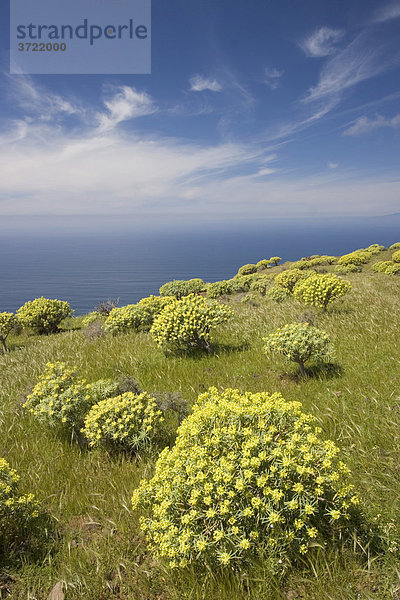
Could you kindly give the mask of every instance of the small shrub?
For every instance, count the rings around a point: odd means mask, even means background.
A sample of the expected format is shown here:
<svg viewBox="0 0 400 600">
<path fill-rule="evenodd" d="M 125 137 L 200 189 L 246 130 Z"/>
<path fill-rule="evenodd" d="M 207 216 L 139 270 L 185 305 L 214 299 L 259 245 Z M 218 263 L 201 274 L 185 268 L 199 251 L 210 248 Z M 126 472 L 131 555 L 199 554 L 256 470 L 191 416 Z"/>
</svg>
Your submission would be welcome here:
<svg viewBox="0 0 400 600">
<path fill-rule="evenodd" d="M 334 272 L 339 275 L 346 275 L 351 273 L 360 272 L 361 272 L 361 267 L 357 265 L 351 263 L 349 264 L 336 265 L 334 268 Z"/>
<path fill-rule="evenodd" d="M 109 448 L 118 447 L 128 449 L 135 452 L 139 452 L 149 447 L 151 443 L 155 441 L 160 431 L 160 427 L 163 420 L 162 412 L 157 407 L 156 400 L 146 393 L 138 395 L 131 392 L 127 392 L 119 396 L 106 399 L 93 406 L 86 417 L 82 432 L 88 440 L 91 447 L 104 446 Z"/>
<path fill-rule="evenodd" d="M 397 242 L 393 244 L 389 247 L 389 250 L 396 250 L 400 249 L 400 242 Z"/>
<path fill-rule="evenodd" d="M 361 265 L 369 261 L 373 253 L 369 251 L 365 250 L 358 250 L 351 253 L 344 255 L 338 259 L 338 265 L 347 265 L 352 264 L 357 265 Z"/>
<path fill-rule="evenodd" d="M 215 301 L 207 300 L 203 297 L 192 294 L 179 300 L 174 301 L 167 305 L 163 311 L 156 318 L 151 329 L 151 334 L 158 345 L 164 349 L 187 349 L 191 347 L 197 347 L 205 349 L 212 353 L 211 340 L 211 331 L 218 325 L 227 321 L 233 314 L 231 309 Z"/>
<path fill-rule="evenodd" d="M 387 267 L 384 272 L 385 272 L 386 275 L 398 275 L 396 274 L 400 273 L 400 264 L 398 263 L 393 263 Z"/>
<path fill-rule="evenodd" d="M 293 294 L 296 299 L 308 305 L 320 307 L 325 311 L 330 303 L 348 293 L 352 288 L 351 283 L 333 274 L 323 274 L 325 275 L 316 274 L 298 283 L 293 290 Z"/>
<path fill-rule="evenodd" d="M 249 275 L 257 272 L 257 266 L 254 264 L 247 264 L 239 268 L 238 272 L 238 276 L 240 276 Z"/>
<path fill-rule="evenodd" d="M 52 299 L 47 299 L 43 297 L 27 302 L 17 311 L 17 316 L 20 323 L 24 326 L 32 329 L 39 334 L 48 334 L 57 332 L 62 321 L 72 314 L 71 308 L 68 302 Z"/>
<path fill-rule="evenodd" d="M 104 337 L 106 333 L 104 329 L 102 320 L 96 319 L 84 328 L 83 333 L 86 340 L 90 341 Z"/>
<path fill-rule="evenodd" d="M 400 250 L 398 250 L 394 252 L 392 256 L 392 261 L 394 261 L 396 263 L 400 263 Z"/>
<path fill-rule="evenodd" d="M 269 259 L 270 264 L 277 266 L 282 260 L 282 258 L 277 256 L 274 256 Z"/>
<path fill-rule="evenodd" d="M 119 298 L 115 299 L 108 299 L 104 301 L 99 302 L 97 306 L 95 308 L 95 312 L 104 317 L 108 317 L 112 310 L 118 306 L 119 302 Z"/>
<path fill-rule="evenodd" d="M 386 250 L 385 246 L 377 244 L 372 244 L 366 249 L 369 253 L 370 252 L 373 254 L 378 254 L 382 251 Z"/>
<path fill-rule="evenodd" d="M 52 427 L 60 426 L 66 430 L 78 432 L 82 426 L 84 418 L 93 404 L 116 394 L 118 390 L 118 384 L 109 380 L 102 380 L 92 383 L 88 383 L 82 379 L 78 379 L 74 370 L 67 367 L 63 362 L 47 363 L 45 373 L 28 396 L 24 406 L 28 410 L 41 422 Z"/>
<path fill-rule="evenodd" d="M 277 303 L 281 303 L 288 299 L 291 295 L 290 294 L 285 288 L 278 286 L 274 286 L 267 290 L 266 297 L 273 301 Z"/>
<path fill-rule="evenodd" d="M 286 325 L 268 336 L 264 341 L 266 342 L 265 351 L 282 354 L 285 358 L 298 364 L 302 376 L 306 375 L 305 368 L 305 363 L 309 360 L 322 361 L 328 359 L 332 356 L 332 347 L 328 335 L 324 332 L 312 326 L 308 323 L 295 323 Z"/>
<path fill-rule="evenodd" d="M 100 313 L 96 311 L 92 311 L 92 312 L 86 315 L 82 320 L 82 327 L 87 327 L 93 323 L 97 321 L 102 321 L 103 317 Z"/>
<path fill-rule="evenodd" d="M 141 300 L 136 304 L 113 309 L 107 318 L 104 324 L 104 330 L 113 334 L 117 334 L 125 332 L 129 330 L 134 330 L 149 331 L 153 323 L 156 316 L 161 313 L 167 304 L 174 300 L 173 296 L 158 297 L 156 296 L 150 296 Z"/>
<path fill-rule="evenodd" d="M 229 281 L 224 280 L 208 284 L 206 290 L 206 294 L 207 298 L 214 299 L 219 297 L 223 295 L 227 295 L 231 293 L 231 286 Z"/>
<path fill-rule="evenodd" d="M 392 261 L 378 261 L 372 265 L 372 270 L 375 272 L 380 272 L 385 273 L 386 269 L 392 265 L 393 264 Z"/>
<path fill-rule="evenodd" d="M 268 268 L 270 264 L 270 260 L 265 259 L 261 259 L 256 265 L 258 271 L 264 270 Z"/>
<path fill-rule="evenodd" d="M 275 285 L 280 287 L 286 290 L 290 294 L 292 293 L 295 286 L 299 281 L 306 279 L 316 272 L 313 271 L 309 272 L 304 272 L 298 269 L 289 269 L 282 272 L 275 276 Z"/>
<path fill-rule="evenodd" d="M 4 458 L 0 458 L 0 558 L 27 548 L 36 536 L 44 535 L 45 531 L 40 531 L 40 521 L 41 511 L 39 505 L 33 494 L 19 495 L 18 490 L 18 483 L 20 478 L 16 471 L 10 468 L 9 464 Z"/>
<path fill-rule="evenodd" d="M 254 292 L 257 292 L 264 296 L 266 295 L 268 289 L 270 289 L 272 285 L 272 279 L 271 275 L 261 275 L 252 281 L 250 286 L 250 290 Z"/>
<path fill-rule="evenodd" d="M 0 312 L 0 341 L 2 345 L 3 353 L 7 353 L 7 348 L 6 344 L 7 338 L 11 332 L 15 328 L 17 324 L 17 320 L 16 316 L 12 313 L 6 312 Z"/>
<path fill-rule="evenodd" d="M 258 274 L 249 274 L 251 275 L 237 276 L 228 281 L 231 289 L 231 294 L 243 293 L 249 291 L 251 285 L 253 281 L 254 281 L 258 278 Z"/>
<path fill-rule="evenodd" d="M 307 553 L 309 547 L 348 533 L 359 501 L 349 481 L 349 469 L 338 457 L 338 449 L 333 442 L 320 440 L 321 429 L 315 426 L 315 418 L 301 412 L 300 402 L 287 402 L 280 394 L 252 393 L 229 389 L 221 393 L 215 388 L 211 388 L 199 397 L 191 415 L 179 427 L 175 445 L 162 451 L 156 464 L 154 476 L 148 481 L 142 481 L 132 498 L 133 509 L 144 511 L 140 523 L 150 548 L 156 556 L 166 559 L 171 567 L 185 567 L 191 563 L 201 566 L 230 565 L 241 569 L 261 554 L 275 563 Z"/>
<path fill-rule="evenodd" d="M 167 283 L 162 286 L 159 291 L 160 296 L 172 296 L 179 299 L 190 294 L 196 294 L 204 290 L 206 286 L 203 280 L 199 278 L 187 280 L 175 280 Z"/>
</svg>

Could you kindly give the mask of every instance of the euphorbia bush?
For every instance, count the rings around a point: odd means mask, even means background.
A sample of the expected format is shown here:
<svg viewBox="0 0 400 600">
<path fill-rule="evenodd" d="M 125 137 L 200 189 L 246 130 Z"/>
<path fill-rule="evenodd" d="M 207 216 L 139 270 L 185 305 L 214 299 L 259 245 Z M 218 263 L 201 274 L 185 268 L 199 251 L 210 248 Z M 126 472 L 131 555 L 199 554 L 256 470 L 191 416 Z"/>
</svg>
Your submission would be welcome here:
<svg viewBox="0 0 400 600">
<path fill-rule="evenodd" d="M 321 544 L 347 531 L 358 500 L 349 481 L 349 470 L 338 457 L 339 450 L 332 441 L 320 439 L 321 428 L 315 427 L 315 418 L 302 412 L 300 402 L 288 402 L 278 393 L 241 393 L 230 388 L 221 393 L 215 388 L 211 388 L 199 397 L 191 415 L 180 426 L 174 447 L 164 449 L 156 463 L 154 476 L 148 481 L 142 481 L 132 498 L 133 507 L 144 512 L 139 520 L 153 554 L 168 560 L 170 567 L 184 567 L 190 563 L 214 565 L 231 565 L 239 568 L 263 553 L 276 560 L 308 552 L 310 545 Z"/>
<path fill-rule="evenodd" d="M 369 261 L 373 253 L 373 252 L 366 250 L 360 249 L 348 254 L 341 256 L 338 260 L 338 265 L 347 265 L 349 264 L 360 265 Z"/>
<path fill-rule="evenodd" d="M 96 321 L 100 321 L 104 320 L 105 317 L 103 315 L 96 311 L 92 311 L 92 312 L 87 314 L 82 320 L 82 327 L 86 327 L 90 325 Z"/>
<path fill-rule="evenodd" d="M 118 396 L 104 400 L 93 406 L 85 418 L 85 423 L 82 432 L 89 441 L 89 446 L 121 447 L 137 452 L 146 448 L 158 438 L 163 420 L 163 414 L 157 407 L 156 400 L 146 393 L 138 395 L 128 392 Z"/>
<path fill-rule="evenodd" d="M 33 494 L 20 495 L 18 492 L 18 485 L 20 478 L 16 471 L 10 468 L 9 464 L 4 458 L 0 458 L 0 558 L 14 550 L 18 550 L 21 545 L 26 546 L 33 533 L 38 533 L 37 528 L 39 523 L 40 511 L 39 505 Z"/>
<path fill-rule="evenodd" d="M 246 264 L 239 268 L 238 273 L 239 276 L 249 275 L 257 272 L 257 265 L 253 264 Z"/>
<path fill-rule="evenodd" d="M 104 323 L 104 330 L 113 334 L 122 333 L 132 329 L 134 330 L 149 331 L 153 323 L 155 318 L 165 307 L 169 303 L 174 300 L 174 296 L 159 297 L 161 296 L 151 296 L 140 300 L 137 304 L 127 305 L 128 306 L 114 308 Z"/>
<path fill-rule="evenodd" d="M 397 262 L 395 263 L 400 263 L 400 250 L 398 250 L 394 252 L 392 256 L 392 261 Z"/>
<path fill-rule="evenodd" d="M 212 283 L 208 284 L 206 290 L 206 294 L 207 298 L 215 299 L 223 295 L 227 295 L 231 293 L 231 286 L 230 282 L 226 280 L 221 280 L 223 281 L 219 281 Z"/>
<path fill-rule="evenodd" d="M 257 292 L 265 296 L 267 292 L 267 290 L 271 288 L 273 277 L 272 275 L 261 275 L 252 281 L 252 282 L 250 286 L 250 290 L 256 292 Z"/>
<path fill-rule="evenodd" d="M 264 259 L 261 260 L 257 262 L 259 263 L 256 264 L 257 270 L 264 270 L 268 268 L 270 264 L 270 260 Z"/>
<path fill-rule="evenodd" d="M 274 256 L 269 259 L 270 264 L 277 266 L 282 260 L 282 258 L 277 256 Z"/>
<path fill-rule="evenodd" d="M 296 299 L 303 302 L 307 305 L 311 305 L 320 307 L 325 311 L 330 303 L 348 293 L 352 288 L 351 283 L 333 274 L 316 274 L 302 281 L 301 281 L 294 287 L 293 294 Z"/>
<path fill-rule="evenodd" d="M 27 397 L 24 407 L 30 411 L 38 420 L 50 426 L 61 426 L 68 430 L 79 431 L 82 426 L 84 418 L 92 406 L 101 400 L 118 394 L 118 383 L 108 380 L 102 380 L 92 383 L 88 383 L 84 380 L 77 377 L 75 370 L 71 369 L 61 362 L 47 363 L 45 373 Z"/>
<path fill-rule="evenodd" d="M 400 249 L 400 242 L 397 242 L 393 244 L 388 248 L 391 250 L 396 250 Z"/>
<path fill-rule="evenodd" d="M 287 292 L 292 293 L 295 286 L 299 281 L 306 279 L 316 272 L 314 271 L 303 271 L 299 269 L 289 269 L 282 272 L 275 276 L 275 285 L 284 288 Z"/>
<path fill-rule="evenodd" d="M 159 292 L 161 296 L 172 296 L 179 299 L 190 294 L 197 294 L 205 289 L 205 284 L 203 280 L 199 278 L 195 278 L 188 280 L 176 280 L 169 282 L 165 284 L 160 288 Z"/>
<path fill-rule="evenodd" d="M 218 325 L 227 321 L 233 314 L 230 308 L 215 301 L 191 294 L 179 300 L 175 300 L 169 304 L 165 308 L 156 318 L 151 329 L 151 334 L 158 345 L 165 349 L 169 348 L 174 349 L 196 347 L 205 348 L 208 352 L 212 352 L 211 341 L 211 331 Z"/>
<path fill-rule="evenodd" d="M 277 303 L 281 303 L 288 299 L 291 295 L 289 291 L 286 289 L 282 287 L 278 286 L 274 286 L 272 287 L 266 291 L 266 297 L 273 301 Z"/>
<path fill-rule="evenodd" d="M 72 314 L 71 308 L 68 302 L 55 299 L 47 299 L 43 297 L 27 302 L 17 311 L 17 316 L 20 323 L 25 327 L 29 327 L 39 334 L 45 334 L 54 333 L 59 330 L 59 326 L 63 320 Z"/>
<path fill-rule="evenodd" d="M 323 361 L 332 357 L 332 348 L 330 340 L 327 334 L 317 328 L 312 326 L 308 323 L 295 323 L 285 325 L 269 335 L 264 341 L 266 342 L 265 351 L 283 355 L 285 358 L 298 364 L 302 376 L 306 375 L 305 364 L 308 360 Z"/>
<path fill-rule="evenodd" d="M 346 275 L 350 273 L 360 272 L 361 271 L 361 267 L 357 265 L 351 263 L 349 264 L 336 265 L 334 268 L 334 272 L 340 275 Z"/>
<path fill-rule="evenodd" d="M 3 352 L 6 353 L 7 349 L 6 342 L 8 336 L 17 324 L 17 320 L 16 316 L 12 313 L 6 312 L 0 312 L 0 341 L 2 345 Z"/>
</svg>

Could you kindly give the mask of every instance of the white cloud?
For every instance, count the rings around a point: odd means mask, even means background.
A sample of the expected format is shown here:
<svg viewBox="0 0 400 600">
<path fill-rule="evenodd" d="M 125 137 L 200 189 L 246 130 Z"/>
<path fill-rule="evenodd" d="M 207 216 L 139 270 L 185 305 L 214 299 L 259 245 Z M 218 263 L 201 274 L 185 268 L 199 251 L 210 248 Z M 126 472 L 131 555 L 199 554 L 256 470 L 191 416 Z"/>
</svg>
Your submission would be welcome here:
<svg viewBox="0 0 400 600">
<path fill-rule="evenodd" d="M 271 90 L 273 90 L 277 89 L 280 85 L 280 80 L 284 73 L 284 71 L 279 70 L 275 68 L 271 68 L 267 67 L 265 70 L 265 82 Z"/>
<path fill-rule="evenodd" d="M 342 135 L 349 136 L 354 136 L 370 132 L 377 129 L 384 128 L 395 128 L 400 127 L 400 113 L 391 118 L 386 118 L 381 115 L 377 115 L 373 118 L 369 118 L 365 116 L 361 117 L 351 126 L 344 131 Z"/>
<path fill-rule="evenodd" d="M 330 27 L 321 27 L 314 32 L 304 40 L 300 44 L 306 54 L 311 57 L 324 57 L 333 54 L 336 50 L 336 45 L 342 38 L 344 34 L 343 30 L 328 28 Z"/>
<path fill-rule="evenodd" d="M 376 23 L 380 23 L 399 18 L 400 16 L 400 2 L 395 2 L 378 9 L 374 16 L 373 21 Z"/>
<path fill-rule="evenodd" d="M 97 117 L 99 124 L 99 130 L 104 131 L 112 129 L 120 123 L 131 119 L 148 115 L 155 113 L 157 109 L 149 95 L 144 92 L 138 92 L 134 87 L 124 86 L 108 100 L 104 102 L 107 112 L 98 113 Z"/>
<path fill-rule="evenodd" d="M 330 59 L 321 70 L 319 81 L 316 86 L 311 88 L 303 101 L 308 102 L 318 100 L 335 95 L 339 98 L 344 90 L 386 71 L 397 64 L 400 58 L 399 46 L 392 46 L 384 41 L 377 39 L 369 32 L 362 32 L 350 44 Z"/>
<path fill-rule="evenodd" d="M 337 169 L 339 167 L 339 163 L 329 161 L 327 164 L 328 168 L 331 169 Z"/>
<path fill-rule="evenodd" d="M 205 78 L 199 75 L 196 75 L 190 79 L 190 91 L 199 92 L 207 90 L 215 92 L 218 92 L 222 90 L 222 85 L 215 79 L 211 79 Z"/>
</svg>

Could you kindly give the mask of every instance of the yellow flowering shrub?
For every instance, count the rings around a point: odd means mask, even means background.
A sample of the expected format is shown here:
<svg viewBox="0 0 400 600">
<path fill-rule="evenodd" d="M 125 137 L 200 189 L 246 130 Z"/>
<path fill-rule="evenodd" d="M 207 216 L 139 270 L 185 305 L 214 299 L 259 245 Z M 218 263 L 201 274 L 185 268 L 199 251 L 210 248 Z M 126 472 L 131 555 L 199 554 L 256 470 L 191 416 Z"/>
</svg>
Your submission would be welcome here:
<svg viewBox="0 0 400 600">
<path fill-rule="evenodd" d="M 136 395 L 131 392 L 127 392 L 122 395 L 104 400 L 93 406 L 86 417 L 82 432 L 89 441 L 90 446 L 122 447 L 137 452 L 149 446 L 159 435 L 163 417 L 162 411 L 157 408 L 156 400 L 147 393 Z"/>
<path fill-rule="evenodd" d="M 48 299 L 41 297 L 31 301 L 26 302 L 17 312 L 17 316 L 20 323 L 24 326 L 32 329 L 39 334 L 45 334 L 54 333 L 58 331 L 61 322 L 72 314 L 71 308 L 68 302 L 55 299 Z"/>
<path fill-rule="evenodd" d="M 148 331 L 151 327 L 155 318 L 171 301 L 175 299 L 172 295 L 163 297 L 157 296 L 150 296 L 141 300 L 136 304 L 129 305 L 115 308 L 111 311 L 104 324 L 104 330 L 114 334 L 121 333 L 132 329 L 135 330 Z"/>
<path fill-rule="evenodd" d="M 393 244 L 389 247 L 389 250 L 396 250 L 400 249 L 400 242 L 397 242 Z"/>
<path fill-rule="evenodd" d="M 338 260 L 338 265 L 347 265 L 349 264 L 360 265 L 369 261 L 371 257 L 374 252 L 373 251 L 360 249 L 345 255 L 341 256 Z"/>
<path fill-rule="evenodd" d="M 269 259 L 269 263 L 272 265 L 277 266 L 282 260 L 282 258 L 278 256 L 274 256 Z"/>
<path fill-rule="evenodd" d="M 239 268 L 237 276 L 243 276 L 250 275 L 257 272 L 257 265 L 255 264 L 246 264 Z"/>
<path fill-rule="evenodd" d="M 264 348 L 267 353 L 275 353 L 282 354 L 285 358 L 298 364 L 302 375 L 305 376 L 305 363 L 309 360 L 322 361 L 331 358 L 332 354 L 332 348 L 330 340 L 327 334 L 317 328 L 312 326 L 308 323 L 295 323 L 288 324 L 270 334 L 267 338 L 263 338 L 266 344 Z"/>
<path fill-rule="evenodd" d="M 250 291 L 257 292 L 265 296 L 268 290 L 271 288 L 273 280 L 273 275 L 269 274 L 263 274 L 253 280 L 250 285 Z"/>
<path fill-rule="evenodd" d="M 174 280 L 163 285 L 159 290 L 160 296 L 172 296 L 178 299 L 193 293 L 194 294 L 201 292 L 205 289 L 206 285 L 202 279 L 198 278 L 187 280 Z"/>
<path fill-rule="evenodd" d="M 394 252 L 392 256 L 392 261 L 396 263 L 400 263 L 400 250 L 398 250 Z"/>
<path fill-rule="evenodd" d="M 233 314 L 232 310 L 226 306 L 215 301 L 191 294 L 179 300 L 175 300 L 167 305 L 164 309 L 156 318 L 151 329 L 151 334 L 158 345 L 163 348 L 181 349 L 187 349 L 191 347 L 199 347 L 211 352 L 211 333 L 218 325 L 227 321 Z"/>
<path fill-rule="evenodd" d="M 16 471 L 10 468 L 9 464 L 4 458 L 0 458 L 0 555 L 8 553 L 12 550 L 17 548 L 22 544 L 26 545 L 27 539 L 36 527 L 36 522 L 39 522 L 40 512 L 39 505 L 33 494 L 21 495 L 18 494 L 18 485 L 20 478 Z"/>
<path fill-rule="evenodd" d="M 83 419 L 93 404 L 118 393 L 118 383 L 103 379 L 93 383 L 88 383 L 84 380 L 78 378 L 74 370 L 67 367 L 64 363 L 57 362 L 55 363 L 47 363 L 45 373 L 27 397 L 24 407 L 28 410 L 40 421 L 51 426 L 61 426 L 65 429 L 79 431 L 83 423 Z"/>
<path fill-rule="evenodd" d="M 206 294 L 207 298 L 214 299 L 219 297 L 223 295 L 227 295 L 231 294 L 231 284 L 229 280 L 223 280 L 207 284 L 206 290 Z"/>
<path fill-rule="evenodd" d="M 346 275 L 352 273 L 361 272 L 361 267 L 357 265 L 351 263 L 349 264 L 336 265 L 334 268 L 334 272 L 339 275 Z"/>
<path fill-rule="evenodd" d="M 273 301 L 277 303 L 281 303 L 288 299 L 291 295 L 289 291 L 283 287 L 274 285 L 271 288 L 266 290 L 266 297 Z"/>
<path fill-rule="evenodd" d="M 384 272 L 385 274 L 390 275 L 398 275 L 396 274 L 400 273 L 400 263 L 397 263 L 393 262 L 389 265 L 388 265 Z"/>
<path fill-rule="evenodd" d="M 307 305 L 311 305 L 319 307 L 325 311 L 330 303 L 348 293 L 352 288 L 351 283 L 333 274 L 316 274 L 296 284 L 293 291 L 294 297 Z"/>
<path fill-rule="evenodd" d="M 90 325 L 96 321 L 100 321 L 104 319 L 103 315 L 96 311 L 92 311 L 92 312 L 87 314 L 82 320 L 82 327 L 86 327 Z"/>
<path fill-rule="evenodd" d="M 266 259 L 261 259 L 263 260 L 258 261 L 256 265 L 257 269 L 259 271 L 267 269 L 270 265 L 270 260 Z"/>
<path fill-rule="evenodd" d="M 0 312 L 0 341 L 2 345 L 3 352 L 6 353 L 7 349 L 6 342 L 8 336 L 17 324 L 17 320 L 16 316 L 12 313 L 6 312 Z"/>
<path fill-rule="evenodd" d="M 142 512 L 140 523 L 150 548 L 154 554 L 167 560 L 171 567 L 184 567 L 190 563 L 230 565 L 239 567 L 261 553 L 288 558 L 307 552 L 310 545 L 331 539 L 333 534 L 345 531 L 358 500 L 349 481 L 349 470 L 338 457 L 339 450 L 332 441 L 323 441 L 320 437 L 321 429 L 314 426 L 315 418 L 302 412 L 300 402 L 288 402 L 278 393 L 241 393 L 230 388 L 221 393 L 215 388 L 211 388 L 199 397 L 192 413 L 179 427 L 175 445 L 162 451 L 155 466 L 154 476 L 148 481 L 142 481 L 132 497 L 133 508 Z"/>
<path fill-rule="evenodd" d="M 298 282 L 308 278 L 313 274 L 315 274 L 315 271 L 305 271 L 298 269 L 289 269 L 282 272 L 275 276 L 275 285 L 284 288 L 287 292 L 292 293 L 295 286 Z"/>
</svg>

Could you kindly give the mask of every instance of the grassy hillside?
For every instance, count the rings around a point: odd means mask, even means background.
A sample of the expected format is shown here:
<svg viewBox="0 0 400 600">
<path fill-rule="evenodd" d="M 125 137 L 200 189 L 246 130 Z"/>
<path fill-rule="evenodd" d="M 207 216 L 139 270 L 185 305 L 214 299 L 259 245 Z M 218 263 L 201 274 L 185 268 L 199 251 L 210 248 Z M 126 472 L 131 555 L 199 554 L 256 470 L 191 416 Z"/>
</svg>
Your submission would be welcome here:
<svg viewBox="0 0 400 600">
<path fill-rule="evenodd" d="M 132 376 L 146 392 L 178 392 L 189 405 L 209 386 L 237 388 L 242 391 L 280 391 L 287 400 L 301 400 L 304 410 L 316 416 L 325 436 L 340 445 L 369 519 L 393 520 L 400 531 L 400 312 L 399 307 L 400 277 L 372 272 L 370 263 L 360 272 L 344 276 L 354 285 L 351 293 L 324 313 L 308 308 L 291 298 L 279 304 L 261 296 L 243 302 L 243 295 L 224 297 L 235 312 L 235 318 L 216 332 L 215 354 L 197 353 L 166 356 L 146 333 L 132 333 L 88 339 L 79 328 L 80 319 L 72 319 L 65 325 L 71 329 L 52 336 L 20 336 L 9 338 L 10 353 L 0 357 L 0 453 L 21 475 L 22 491 L 32 491 L 57 521 L 60 535 L 51 552 L 42 562 L 6 566 L 0 579 L 0 598 L 43 600 L 58 581 L 63 582 L 66 600 L 153 600 L 218 598 L 223 599 L 318 600 L 387 599 L 400 597 L 400 570 L 393 553 L 372 554 L 366 549 L 334 548 L 324 551 L 317 548 L 288 573 L 272 576 L 261 562 L 245 573 L 235 574 L 228 569 L 202 576 L 191 570 L 171 572 L 148 554 L 129 500 L 140 479 L 153 470 L 154 458 L 133 458 L 123 455 L 111 455 L 101 450 L 90 451 L 38 424 L 21 406 L 28 388 L 37 381 L 47 362 L 61 360 L 76 368 L 90 381 L 106 377 Z M 309 319 L 330 335 L 336 352 L 333 363 L 323 368 L 310 364 L 307 377 L 300 380 L 296 366 L 264 354 L 262 337 L 284 324 Z M 388 260 L 391 254 L 383 251 L 375 260 Z M 273 267 L 268 272 L 279 272 L 284 267 Z"/>
</svg>

